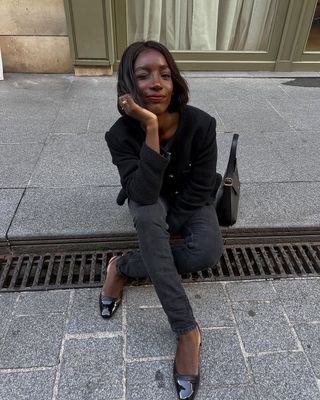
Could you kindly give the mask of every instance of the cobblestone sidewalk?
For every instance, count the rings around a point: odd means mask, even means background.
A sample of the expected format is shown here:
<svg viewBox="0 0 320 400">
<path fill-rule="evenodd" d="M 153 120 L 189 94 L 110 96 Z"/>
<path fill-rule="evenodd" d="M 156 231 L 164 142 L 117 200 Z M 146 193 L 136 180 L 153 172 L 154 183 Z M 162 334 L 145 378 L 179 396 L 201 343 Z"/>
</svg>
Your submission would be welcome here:
<svg viewBox="0 0 320 400">
<path fill-rule="evenodd" d="M 0 295 L 0 398 L 4 400 L 107 400 L 123 400 L 148 399 L 167 400 L 176 398 L 172 375 L 172 363 L 175 351 L 175 337 L 170 329 L 152 286 L 127 288 L 122 306 L 111 320 L 102 320 L 99 315 L 97 302 L 99 289 L 84 289 L 21 293 L 5 293 Z M 185 287 L 202 330 L 201 385 L 197 400 L 320 400 L 320 278 L 292 280 L 186 284 Z"/>
</svg>

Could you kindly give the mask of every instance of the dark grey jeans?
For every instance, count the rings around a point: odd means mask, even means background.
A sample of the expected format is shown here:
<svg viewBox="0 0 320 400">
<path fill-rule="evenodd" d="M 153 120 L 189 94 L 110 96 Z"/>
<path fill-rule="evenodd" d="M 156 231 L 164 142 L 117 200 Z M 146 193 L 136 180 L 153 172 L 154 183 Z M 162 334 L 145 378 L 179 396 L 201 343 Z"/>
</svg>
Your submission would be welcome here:
<svg viewBox="0 0 320 400">
<path fill-rule="evenodd" d="M 170 228 L 166 222 L 166 218 L 168 209 L 165 201 L 159 198 L 157 203 L 150 205 L 142 205 L 129 200 L 129 207 L 138 236 L 140 251 L 129 253 L 121 257 L 118 262 L 118 273 L 124 276 L 135 278 L 150 277 L 173 331 L 178 334 L 185 333 L 195 328 L 196 324 L 192 309 L 181 282 L 180 274 L 198 271 L 215 265 L 221 256 L 223 245 L 219 226 L 214 206 L 206 206 L 197 210 L 182 228 L 181 233 L 184 238 L 184 244 L 171 246 L 169 242 L 170 236 L 169 232 Z"/>
</svg>

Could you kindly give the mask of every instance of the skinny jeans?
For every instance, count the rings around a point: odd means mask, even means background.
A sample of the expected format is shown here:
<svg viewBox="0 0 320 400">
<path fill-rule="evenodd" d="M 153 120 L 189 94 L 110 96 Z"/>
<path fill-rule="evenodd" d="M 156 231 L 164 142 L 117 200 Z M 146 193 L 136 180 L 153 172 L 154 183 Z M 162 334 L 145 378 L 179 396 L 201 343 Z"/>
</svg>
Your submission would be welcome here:
<svg viewBox="0 0 320 400">
<path fill-rule="evenodd" d="M 167 222 L 168 205 L 162 197 L 153 205 L 141 205 L 129 199 L 129 208 L 137 233 L 139 244 L 139 250 L 125 254 L 117 262 L 118 275 L 134 278 L 150 278 L 154 286 L 161 304 L 173 331 L 178 335 L 188 332 L 195 328 L 196 323 L 191 306 L 181 282 L 181 274 L 194 272 L 214 266 L 220 259 L 223 247 L 223 243 L 215 209 L 212 204 L 198 209 L 181 228 L 180 232 L 184 240 L 182 245 L 170 245 L 170 227 Z"/>
</svg>

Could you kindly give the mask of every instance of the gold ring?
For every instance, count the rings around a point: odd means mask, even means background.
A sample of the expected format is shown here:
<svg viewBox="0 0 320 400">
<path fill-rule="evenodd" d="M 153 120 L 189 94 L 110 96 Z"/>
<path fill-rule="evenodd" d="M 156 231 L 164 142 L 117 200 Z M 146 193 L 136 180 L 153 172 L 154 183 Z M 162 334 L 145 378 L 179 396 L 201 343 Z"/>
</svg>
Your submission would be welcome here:
<svg viewBox="0 0 320 400">
<path fill-rule="evenodd" d="M 122 103 L 122 105 L 125 105 L 129 102 L 127 100 L 123 100 Z"/>
</svg>

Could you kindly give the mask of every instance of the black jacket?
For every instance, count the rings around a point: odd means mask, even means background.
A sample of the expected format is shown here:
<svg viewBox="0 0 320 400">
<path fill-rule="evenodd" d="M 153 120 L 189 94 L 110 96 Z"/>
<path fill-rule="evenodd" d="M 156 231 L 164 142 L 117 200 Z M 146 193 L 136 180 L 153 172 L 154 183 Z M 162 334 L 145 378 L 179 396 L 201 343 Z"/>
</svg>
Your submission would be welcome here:
<svg viewBox="0 0 320 400">
<path fill-rule="evenodd" d="M 168 218 L 177 231 L 192 214 L 194 210 L 205 205 L 213 203 L 216 192 L 222 177 L 216 173 L 217 152 L 216 139 L 216 123 L 215 119 L 203 111 L 191 106 L 185 106 L 181 114 L 178 128 L 170 146 L 169 152 L 162 149 L 159 154 L 146 145 L 144 132 L 137 121 L 127 116 L 122 117 L 110 128 L 105 137 L 111 153 L 113 163 L 117 166 L 120 176 L 122 188 L 117 199 L 118 204 L 123 204 L 127 197 L 141 204 L 154 204 L 160 195 L 165 196 L 170 204 Z"/>
</svg>

